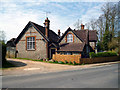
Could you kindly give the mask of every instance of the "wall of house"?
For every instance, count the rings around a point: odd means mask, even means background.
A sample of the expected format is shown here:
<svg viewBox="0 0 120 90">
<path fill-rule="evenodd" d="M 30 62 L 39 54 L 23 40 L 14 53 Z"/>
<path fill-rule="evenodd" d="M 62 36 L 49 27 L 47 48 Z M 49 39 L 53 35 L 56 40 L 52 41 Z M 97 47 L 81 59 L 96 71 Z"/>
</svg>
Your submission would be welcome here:
<svg viewBox="0 0 120 90">
<path fill-rule="evenodd" d="M 16 56 L 16 47 L 7 47 L 6 56 L 8 58 L 15 58 Z"/>
<path fill-rule="evenodd" d="M 18 51 L 17 57 L 25 58 L 38 59 L 45 59 L 46 57 L 46 42 L 41 39 L 43 38 L 42 35 L 40 35 L 38 31 L 33 27 L 30 27 L 26 32 L 22 38 L 21 39 L 16 46 L 16 48 Z M 26 36 L 36 36 L 36 50 L 26 50 Z"/>
<path fill-rule="evenodd" d="M 73 37 L 74 43 L 82 43 L 82 41 L 77 38 L 72 31 L 67 32 L 70 33 L 74 34 L 73 35 Z M 61 40 L 60 44 L 65 43 L 66 43 L 66 39 L 67 33 L 66 36 Z"/>
<path fill-rule="evenodd" d="M 91 49 L 95 50 L 96 44 L 97 43 L 92 41 L 90 43 L 89 41 L 89 45 L 93 48 Z"/>
</svg>

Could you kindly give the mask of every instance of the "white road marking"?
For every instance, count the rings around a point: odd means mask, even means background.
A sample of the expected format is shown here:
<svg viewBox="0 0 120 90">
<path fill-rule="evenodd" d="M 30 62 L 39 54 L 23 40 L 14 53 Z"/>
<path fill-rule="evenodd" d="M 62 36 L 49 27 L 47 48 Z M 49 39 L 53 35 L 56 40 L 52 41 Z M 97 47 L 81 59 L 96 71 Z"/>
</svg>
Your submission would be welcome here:
<svg viewBox="0 0 120 90">
<path fill-rule="evenodd" d="M 27 69 L 23 69 L 26 70 L 37 70 L 41 68 L 25 68 Z"/>
</svg>

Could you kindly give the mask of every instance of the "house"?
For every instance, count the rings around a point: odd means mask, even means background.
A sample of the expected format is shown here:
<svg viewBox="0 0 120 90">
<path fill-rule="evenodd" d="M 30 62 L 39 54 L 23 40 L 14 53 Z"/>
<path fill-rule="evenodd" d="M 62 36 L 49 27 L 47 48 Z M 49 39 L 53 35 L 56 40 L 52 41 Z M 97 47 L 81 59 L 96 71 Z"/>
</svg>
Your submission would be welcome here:
<svg viewBox="0 0 120 90">
<path fill-rule="evenodd" d="M 6 47 L 7 45 L 6 51 L 7 49 L 6 56 L 10 58 L 12 57 L 16 57 L 16 46 L 14 42 L 16 39 L 17 38 L 14 38 L 10 39 L 8 42 L 7 40 Z"/>
<path fill-rule="evenodd" d="M 45 20 L 44 26 L 42 26 L 30 21 L 28 23 L 16 39 L 15 41 L 17 53 L 17 57 L 26 58 L 37 59 L 41 59 L 52 58 L 52 55 L 55 54 L 55 50 L 56 50 L 58 46 L 58 42 L 57 42 L 59 39 L 60 38 L 59 35 L 58 35 L 52 30 L 50 30 L 50 21 L 47 17 Z"/>
<path fill-rule="evenodd" d="M 94 52 L 96 47 L 97 37 L 97 32 L 96 30 L 92 30 L 84 29 L 84 25 L 82 23 L 81 25 L 81 30 L 75 30 L 75 29 L 73 30 L 69 27 L 62 36 L 59 40 L 59 47 L 57 51 L 57 54 L 64 55 L 81 55 L 83 57 L 87 57 L 89 56 L 89 52 Z"/>
<path fill-rule="evenodd" d="M 96 30 L 90 30 L 84 29 L 84 25 L 81 24 L 81 30 L 73 30 L 69 27 L 61 37 L 60 34 L 60 30 L 58 30 L 58 35 L 52 30 L 50 30 L 50 20 L 47 18 L 46 17 L 44 24 L 44 26 L 42 26 L 30 21 L 28 23 L 19 35 L 15 40 L 14 42 L 16 46 L 17 55 L 15 56 L 23 58 L 40 59 L 47 59 L 47 58 L 51 59 L 53 55 L 54 53 L 54 55 L 58 54 L 63 55 L 81 55 L 83 57 L 88 57 L 89 53 L 89 52 L 93 51 L 91 52 L 95 51 L 97 39 L 97 34 Z"/>
</svg>

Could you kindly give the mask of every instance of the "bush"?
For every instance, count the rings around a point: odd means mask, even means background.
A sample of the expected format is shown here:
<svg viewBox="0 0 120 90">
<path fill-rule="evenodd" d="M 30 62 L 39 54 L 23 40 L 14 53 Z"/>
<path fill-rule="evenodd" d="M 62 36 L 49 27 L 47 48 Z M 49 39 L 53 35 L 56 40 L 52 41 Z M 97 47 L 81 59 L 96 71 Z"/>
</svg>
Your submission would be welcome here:
<svg viewBox="0 0 120 90">
<path fill-rule="evenodd" d="M 64 62 L 60 61 L 57 63 L 64 64 Z"/>
<path fill-rule="evenodd" d="M 99 57 L 108 57 L 113 56 L 117 56 L 117 53 L 115 52 L 98 52 L 96 55 L 94 52 L 90 52 L 90 54 L 89 52 L 90 58 Z"/>
<path fill-rule="evenodd" d="M 2 43 L 2 65 L 6 63 L 6 44 L 4 42 L 0 42 L 1 45 Z"/>
<path fill-rule="evenodd" d="M 71 60 L 69 63 L 70 64 L 72 64 Z"/>
<path fill-rule="evenodd" d="M 73 64 L 76 65 L 76 63 L 77 62 L 73 61 Z"/>
<path fill-rule="evenodd" d="M 65 61 L 65 65 L 66 64 L 69 62 Z"/>
</svg>

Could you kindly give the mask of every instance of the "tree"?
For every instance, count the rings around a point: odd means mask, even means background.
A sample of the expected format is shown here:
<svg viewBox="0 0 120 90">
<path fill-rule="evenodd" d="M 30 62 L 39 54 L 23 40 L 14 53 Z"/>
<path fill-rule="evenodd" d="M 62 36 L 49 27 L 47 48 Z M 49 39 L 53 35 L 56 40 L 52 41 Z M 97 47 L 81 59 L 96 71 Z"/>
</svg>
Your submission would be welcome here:
<svg viewBox="0 0 120 90">
<path fill-rule="evenodd" d="M 5 32 L 4 31 L 0 31 L 0 56 L 2 56 L 1 60 L 2 59 L 1 61 L 0 59 L 0 63 L 2 64 L 2 67 L 6 62 L 6 57 L 5 59 L 6 55 L 6 50 L 5 37 Z"/>
<path fill-rule="evenodd" d="M 105 31 L 103 38 L 103 42 L 104 50 L 109 50 L 108 45 L 108 44 L 110 40 L 110 36 L 109 31 Z"/>
<path fill-rule="evenodd" d="M 74 25 L 75 27 L 75 29 L 80 30 L 81 28 L 81 22 L 83 22 L 78 19 L 77 23 L 76 21 Z"/>
<path fill-rule="evenodd" d="M 97 24 L 96 23 L 96 19 L 92 18 L 91 17 L 90 23 L 91 29 L 94 30 L 98 27 L 96 26 Z"/>
<path fill-rule="evenodd" d="M 118 46 L 118 38 L 112 38 L 111 42 L 109 42 L 108 47 L 110 50 L 115 50 Z"/>
<path fill-rule="evenodd" d="M 99 33 L 99 37 L 101 38 L 99 38 L 100 42 L 103 42 L 103 35 L 105 31 L 105 27 L 104 29 L 105 25 L 105 23 L 103 15 L 102 15 L 98 18 L 97 23 L 97 27 L 99 28 L 97 28 Z"/>
<path fill-rule="evenodd" d="M 85 25 L 88 30 L 90 29 L 90 22 L 87 22 Z"/>
<path fill-rule="evenodd" d="M 5 42 L 5 38 L 6 40 L 5 36 L 5 32 L 2 30 L 0 30 L 0 41 Z"/>
</svg>

